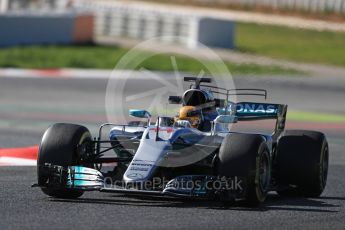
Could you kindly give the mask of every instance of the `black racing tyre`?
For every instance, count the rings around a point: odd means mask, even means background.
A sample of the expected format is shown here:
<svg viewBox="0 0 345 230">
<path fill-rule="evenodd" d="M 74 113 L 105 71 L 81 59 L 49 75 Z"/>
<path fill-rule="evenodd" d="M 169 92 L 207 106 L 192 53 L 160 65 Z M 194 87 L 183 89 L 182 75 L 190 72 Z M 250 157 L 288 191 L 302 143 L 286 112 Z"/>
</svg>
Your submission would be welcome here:
<svg viewBox="0 0 345 230">
<path fill-rule="evenodd" d="M 46 163 L 50 163 L 54 165 L 64 166 L 68 166 L 81 165 L 77 158 L 77 146 L 91 140 L 92 138 L 90 133 L 88 129 L 84 127 L 79 125 L 71 124 L 57 123 L 47 129 L 42 138 L 38 153 L 37 166 L 38 184 L 41 185 L 45 183 L 47 179 L 40 171 L 40 165 L 44 165 Z M 79 190 L 65 189 L 60 189 L 42 188 L 42 191 L 46 194 L 53 197 L 64 198 L 76 198 L 80 197 L 84 192 Z"/>
<path fill-rule="evenodd" d="M 294 130 L 285 131 L 283 136 L 279 140 L 277 148 L 277 156 L 276 160 L 277 170 L 277 182 L 281 185 L 288 185 L 285 189 L 276 191 L 278 194 L 283 195 L 302 196 L 309 197 L 317 197 L 321 195 L 326 185 L 328 170 L 329 152 L 328 143 L 324 134 L 316 131 Z"/>
<path fill-rule="evenodd" d="M 264 139 L 261 135 L 253 134 L 229 134 L 224 139 L 221 145 L 219 153 L 219 158 L 217 164 L 217 173 L 221 176 L 232 177 L 236 176 L 246 178 L 245 198 L 248 205 L 255 206 L 265 201 L 269 189 L 271 177 L 271 160 L 268 147 Z"/>
</svg>

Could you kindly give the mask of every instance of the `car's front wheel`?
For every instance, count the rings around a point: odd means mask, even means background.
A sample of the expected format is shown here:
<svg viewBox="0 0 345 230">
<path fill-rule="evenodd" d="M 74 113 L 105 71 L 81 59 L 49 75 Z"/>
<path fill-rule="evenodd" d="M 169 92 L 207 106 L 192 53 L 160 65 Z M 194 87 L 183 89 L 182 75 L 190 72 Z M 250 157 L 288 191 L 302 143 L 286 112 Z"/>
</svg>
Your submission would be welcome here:
<svg viewBox="0 0 345 230">
<path fill-rule="evenodd" d="M 38 185 L 44 185 L 48 179 L 43 172 L 40 166 L 42 166 L 47 163 L 54 165 L 65 166 L 72 166 L 80 164 L 78 161 L 77 146 L 92 140 L 91 135 L 88 129 L 80 125 L 59 123 L 48 128 L 44 134 L 39 148 L 37 163 Z M 46 194 L 53 197 L 64 198 L 77 198 L 81 196 L 83 192 L 79 190 L 67 189 L 62 189 L 42 188 L 42 191 Z"/>
</svg>

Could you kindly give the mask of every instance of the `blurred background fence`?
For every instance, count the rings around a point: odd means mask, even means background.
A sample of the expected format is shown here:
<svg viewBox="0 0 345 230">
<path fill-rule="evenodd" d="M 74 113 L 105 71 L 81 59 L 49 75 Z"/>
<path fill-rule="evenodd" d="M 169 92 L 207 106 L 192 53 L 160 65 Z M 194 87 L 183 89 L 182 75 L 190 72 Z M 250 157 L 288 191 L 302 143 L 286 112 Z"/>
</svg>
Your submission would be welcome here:
<svg viewBox="0 0 345 230">
<path fill-rule="evenodd" d="M 258 7 L 266 7 L 276 9 L 300 10 L 304 11 L 317 12 L 328 12 L 345 13 L 345 0 L 187 0 L 187 1 L 195 3 L 211 5 L 237 5 L 245 7 L 253 8 Z"/>
<path fill-rule="evenodd" d="M 57 9 L 61 8 L 62 9 L 72 2 L 68 0 L 0 0 L 0 8 L 2 12 L 9 10 L 38 10 L 36 9 L 45 10 Z"/>
<path fill-rule="evenodd" d="M 191 48 L 197 48 L 199 43 L 212 47 L 233 48 L 234 44 L 234 26 L 231 20 L 212 18 L 205 16 L 196 15 L 186 12 L 180 12 L 176 10 L 165 9 L 165 10 L 134 5 L 116 4 L 116 1 L 111 2 L 101 1 L 85 1 L 75 1 L 74 6 L 76 9 L 93 12 L 95 15 L 95 36 L 101 36 L 119 38 L 128 38 L 138 40 L 144 40 L 153 38 L 157 38 L 162 42 L 173 43 L 185 46 Z"/>
<path fill-rule="evenodd" d="M 160 42 L 166 42 L 181 45 L 190 48 L 194 48 L 198 47 L 200 43 L 211 47 L 234 48 L 234 26 L 231 20 L 212 18 L 179 11 L 166 9 L 160 10 L 154 8 L 138 6 L 130 4 L 121 4 L 117 1 L 76 0 L 72 1 L 68 0 L 62 0 L 56 1 L 52 0 L 38 1 L 12 0 L 6 3 L 8 10 L 6 17 L 10 14 L 17 11 L 23 13 L 25 8 L 27 13 L 38 12 L 41 8 L 43 12 L 52 9 L 61 10 L 69 8 L 74 8 L 70 11 L 91 13 L 94 17 L 94 35 L 97 37 L 105 37 L 114 39 L 118 41 L 122 38 L 126 39 L 143 40 L 154 38 L 158 38 Z M 7 23 L 3 29 L 5 31 L 12 30 Z M 40 35 L 45 36 L 46 32 Z M 11 39 L 9 35 L 7 41 Z M 4 0 L 0 0 L 4 4 Z"/>
<path fill-rule="evenodd" d="M 269 18 L 259 17 L 253 19 L 252 15 L 237 15 L 235 18 L 233 10 L 227 17 L 217 11 L 212 13 L 200 11 L 199 13 L 191 8 L 184 10 L 180 8 L 168 7 L 164 5 L 141 4 L 133 1 L 115 0 L 0 0 L 0 8 L 3 15 L 7 14 L 2 21 L 9 16 L 14 17 L 19 11 L 22 16 L 24 13 L 37 15 L 41 11 L 47 13 L 59 11 L 76 13 L 81 12 L 94 15 L 92 23 L 88 23 L 88 28 L 93 28 L 93 36 L 97 38 L 102 37 L 106 37 L 118 41 L 122 38 L 138 40 L 145 40 L 159 37 L 161 42 L 167 42 L 180 45 L 191 48 L 197 48 L 199 43 L 212 47 L 230 48 L 234 48 L 234 21 L 252 22 L 273 24 L 278 20 L 280 25 L 295 27 L 308 28 L 321 30 L 328 28 L 338 31 L 344 31 L 344 24 L 340 23 L 332 25 L 322 22 L 317 22 L 313 24 L 306 22 L 301 23 L 297 21 L 292 17 L 287 20 L 279 20 L 273 17 Z M 266 6 L 278 9 L 296 9 L 310 11 L 321 11 L 345 14 L 345 0 L 177 0 L 173 2 L 189 4 L 212 5 L 218 6 L 231 4 L 245 6 L 245 7 Z M 84 26 L 74 26 L 75 30 L 83 31 Z M 151 0 L 158 2 L 171 2 L 167 0 Z M 6 28 L 10 25 L 3 23 Z M 8 36 L 7 41 L 12 40 Z M 21 30 L 18 26 L 14 28 Z M 3 31 L 9 31 L 4 28 Z M 140 2 L 147 2 L 143 0 Z"/>
<path fill-rule="evenodd" d="M 95 12 L 95 36 L 101 36 L 120 37 L 138 39 L 149 39 L 155 37 L 160 37 L 168 42 L 175 42 L 183 45 L 187 45 L 188 41 L 183 38 L 193 36 L 191 28 L 196 24 L 196 18 L 188 15 L 175 12 L 170 12 L 166 14 L 163 14 L 154 9 L 149 10 L 131 6 L 124 6 L 111 3 L 92 1 L 88 1 L 87 5 L 84 1 L 76 1 L 74 6 L 78 9 Z"/>
<path fill-rule="evenodd" d="M 298 10 L 312 12 L 345 13 L 345 0 L 186 0 L 188 1 L 177 0 L 180 2 L 187 2 L 201 5 L 205 4 L 209 6 L 214 5 L 236 5 L 244 7 L 266 7 L 274 9 L 279 9 Z M 73 3 L 73 0 L 0 0 L 1 5 L 3 9 L 11 9 L 16 10 L 20 9 L 41 8 L 59 8 Z M 118 0 L 107 0 L 115 2 Z M 98 0 L 93 0 L 96 2 Z"/>
</svg>

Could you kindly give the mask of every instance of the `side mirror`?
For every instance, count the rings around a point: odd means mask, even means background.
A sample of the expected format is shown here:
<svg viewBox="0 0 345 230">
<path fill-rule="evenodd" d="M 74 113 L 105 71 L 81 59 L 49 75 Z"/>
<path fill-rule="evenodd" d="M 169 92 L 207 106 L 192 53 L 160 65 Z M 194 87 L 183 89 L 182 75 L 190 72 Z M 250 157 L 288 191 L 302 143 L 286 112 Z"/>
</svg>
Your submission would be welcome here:
<svg viewBox="0 0 345 230">
<path fill-rule="evenodd" d="M 129 111 L 129 115 L 133 117 L 141 118 L 145 118 L 149 119 L 151 118 L 151 114 L 148 111 L 144 110 L 130 109 Z"/>
<path fill-rule="evenodd" d="M 228 124 L 235 123 L 238 121 L 237 117 L 232 115 L 219 115 L 214 119 L 212 123 L 211 134 L 214 135 L 218 132 L 227 132 L 229 131 L 228 126 Z"/>
<path fill-rule="evenodd" d="M 237 117 L 232 115 L 219 115 L 219 117 L 218 115 L 214 121 L 214 123 L 224 123 L 222 124 L 226 123 L 228 124 L 229 123 L 236 123 L 237 121 Z"/>
</svg>

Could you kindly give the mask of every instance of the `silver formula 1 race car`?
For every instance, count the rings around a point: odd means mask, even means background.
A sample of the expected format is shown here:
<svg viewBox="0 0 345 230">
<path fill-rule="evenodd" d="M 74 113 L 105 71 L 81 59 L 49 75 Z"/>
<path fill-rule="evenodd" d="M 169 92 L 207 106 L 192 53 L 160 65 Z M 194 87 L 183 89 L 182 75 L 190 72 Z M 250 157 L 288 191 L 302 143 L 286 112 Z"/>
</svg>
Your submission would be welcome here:
<svg viewBox="0 0 345 230">
<path fill-rule="evenodd" d="M 203 199 L 217 199 L 223 201 L 245 200 L 249 205 L 256 205 L 265 201 L 268 191 L 275 191 L 282 195 L 294 195 L 310 197 L 319 196 L 325 188 L 327 179 L 329 150 L 325 135 L 317 131 L 294 130 L 285 131 L 287 105 L 249 102 L 236 103 L 229 101 L 229 95 L 240 95 L 267 96 L 267 91 L 258 89 L 225 89 L 212 86 L 210 78 L 193 78 L 189 77 L 184 79 L 193 83 L 182 96 L 169 96 L 169 102 L 182 105 L 176 117 L 158 117 L 155 123 L 151 123 L 151 114 L 144 110 L 130 110 L 129 115 L 142 120 L 124 125 L 112 124 L 104 124 L 100 127 L 98 137 L 93 139 L 88 129 L 79 125 L 58 123 L 49 127 L 43 136 L 39 149 L 37 164 L 38 182 L 35 186 L 40 187 L 46 195 L 61 198 L 78 198 L 86 191 L 95 190 L 103 192 L 155 196 L 164 196 Z M 270 119 L 276 120 L 273 134 L 249 133 L 233 132 L 231 126 L 236 122 Z M 107 127 L 106 137 L 102 138 Z M 219 99 L 213 96 L 219 94 Z"/>
</svg>

